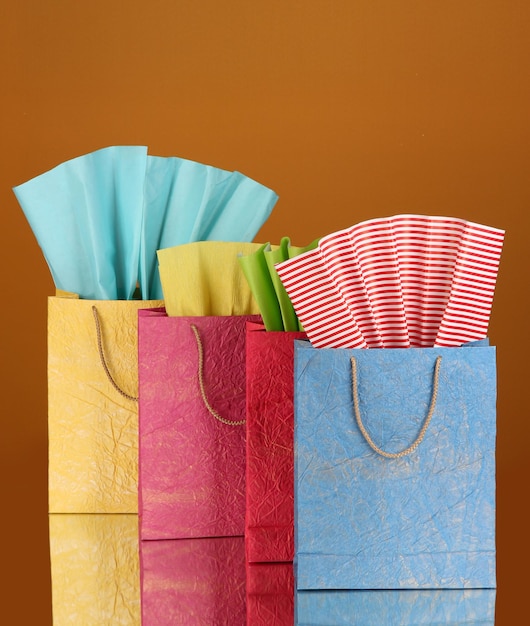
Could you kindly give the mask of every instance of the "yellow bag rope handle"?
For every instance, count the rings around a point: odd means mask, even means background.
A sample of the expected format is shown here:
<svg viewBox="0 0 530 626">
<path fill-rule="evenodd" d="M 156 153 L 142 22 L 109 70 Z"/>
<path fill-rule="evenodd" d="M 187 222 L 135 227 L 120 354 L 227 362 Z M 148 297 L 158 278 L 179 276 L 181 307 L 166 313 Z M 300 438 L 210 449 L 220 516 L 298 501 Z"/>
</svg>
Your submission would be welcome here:
<svg viewBox="0 0 530 626">
<path fill-rule="evenodd" d="M 402 451 L 397 453 L 390 453 L 383 450 L 376 445 L 371 438 L 364 425 L 360 413 L 358 393 L 357 370 L 356 358 L 351 356 L 352 382 L 354 409 L 357 424 L 365 440 L 374 451 L 383 457 L 393 459 L 400 458 L 410 454 L 416 450 L 423 440 L 433 415 L 435 409 L 438 391 L 439 379 L 439 373 L 442 357 L 438 356 L 435 363 L 433 382 L 433 390 L 429 410 L 422 427 L 415 441 L 409 447 Z"/>
<path fill-rule="evenodd" d="M 97 339 L 98 350 L 101 363 L 109 381 L 117 392 L 127 399 L 138 403 L 138 397 L 128 394 L 123 390 L 119 386 L 115 381 L 108 367 L 104 353 L 102 335 L 100 322 L 96 306 L 92 305 L 92 310 L 95 322 Z"/>
</svg>

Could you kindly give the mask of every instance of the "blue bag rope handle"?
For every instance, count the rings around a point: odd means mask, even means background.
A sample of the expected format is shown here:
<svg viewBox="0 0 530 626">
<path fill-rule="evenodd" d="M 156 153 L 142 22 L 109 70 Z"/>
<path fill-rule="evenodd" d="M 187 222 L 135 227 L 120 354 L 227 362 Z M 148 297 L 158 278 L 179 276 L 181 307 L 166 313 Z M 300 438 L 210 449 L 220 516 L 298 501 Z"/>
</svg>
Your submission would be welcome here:
<svg viewBox="0 0 530 626">
<path fill-rule="evenodd" d="M 363 436 L 370 447 L 378 454 L 386 458 L 394 459 L 406 456 L 414 452 L 423 440 L 433 415 L 435 409 L 439 382 L 439 373 L 442 357 L 438 356 L 435 363 L 433 382 L 433 390 L 429 410 L 422 427 L 416 439 L 408 448 L 397 453 L 392 453 L 384 451 L 375 444 L 366 429 L 363 423 L 360 412 L 358 394 L 357 365 L 355 357 L 351 357 L 352 381 L 353 399 L 355 416 L 357 424 Z"/>
</svg>

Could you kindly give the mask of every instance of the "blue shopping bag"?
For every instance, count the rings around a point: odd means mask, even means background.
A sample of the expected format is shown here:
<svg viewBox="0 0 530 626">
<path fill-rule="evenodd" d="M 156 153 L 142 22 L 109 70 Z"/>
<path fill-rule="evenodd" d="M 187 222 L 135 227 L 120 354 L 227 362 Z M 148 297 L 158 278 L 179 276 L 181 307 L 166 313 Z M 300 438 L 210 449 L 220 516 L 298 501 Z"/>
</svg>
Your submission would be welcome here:
<svg viewBox="0 0 530 626">
<path fill-rule="evenodd" d="M 495 348 L 481 344 L 464 348 L 388 349 L 314 349 L 308 342 L 296 341 L 295 346 L 295 566 L 297 589 L 372 589 L 495 588 L 495 482 L 496 382 Z"/>
<path fill-rule="evenodd" d="M 300 591 L 296 593 L 295 620 L 296 626 L 348 626 L 352 624 L 359 626 L 480 626 L 494 626 L 496 589 L 448 589 L 424 590 L 330 591 Z"/>
</svg>

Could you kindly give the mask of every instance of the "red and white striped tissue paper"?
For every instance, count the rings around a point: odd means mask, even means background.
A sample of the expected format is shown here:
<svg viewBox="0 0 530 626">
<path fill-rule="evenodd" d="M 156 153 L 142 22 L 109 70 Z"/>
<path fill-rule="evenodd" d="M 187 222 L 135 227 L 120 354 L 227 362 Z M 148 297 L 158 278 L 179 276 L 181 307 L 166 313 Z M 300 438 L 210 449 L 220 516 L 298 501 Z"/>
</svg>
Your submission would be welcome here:
<svg viewBox="0 0 530 626">
<path fill-rule="evenodd" d="M 504 238 L 503 230 L 457 218 L 406 214 L 369 220 L 323 237 L 316 249 L 276 265 L 276 269 L 310 340 L 315 347 L 384 348 L 429 347 L 436 346 L 451 347 L 486 337 Z"/>
</svg>

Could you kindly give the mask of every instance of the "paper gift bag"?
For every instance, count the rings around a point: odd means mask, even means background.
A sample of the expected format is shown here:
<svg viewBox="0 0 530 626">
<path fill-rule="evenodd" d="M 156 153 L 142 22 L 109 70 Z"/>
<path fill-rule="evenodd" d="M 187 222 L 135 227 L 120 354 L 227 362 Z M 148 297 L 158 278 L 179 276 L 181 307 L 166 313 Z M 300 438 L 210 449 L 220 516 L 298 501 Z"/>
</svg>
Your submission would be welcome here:
<svg viewBox="0 0 530 626">
<path fill-rule="evenodd" d="M 294 340 L 305 337 L 303 332 L 284 332 L 266 331 L 263 324 L 247 323 L 246 353 L 247 393 L 246 476 L 246 508 L 245 531 L 247 559 L 251 562 L 273 562 L 292 561 L 294 554 L 294 539 L 293 468 L 294 462 L 293 441 L 294 421 L 293 398 L 293 372 Z"/>
<path fill-rule="evenodd" d="M 49 297 L 48 302 L 48 419 L 49 441 L 49 512 L 54 513 L 137 513 L 138 476 L 137 465 L 138 450 L 137 309 L 163 305 L 160 301 L 123 301 L 83 300 L 70 293 L 71 297 Z"/>
<path fill-rule="evenodd" d="M 141 556 L 142 626 L 172 626 L 176 625 L 195 626 L 229 625 L 245 626 L 245 561 L 243 536 L 151 541 L 141 541 L 140 552 Z"/>
<path fill-rule="evenodd" d="M 49 519 L 53 622 L 55 626 L 103 624 L 107 625 L 140 626 L 140 579 L 138 529 L 138 518 L 136 514 L 50 514 Z"/>
<path fill-rule="evenodd" d="M 292 626 L 294 619 L 294 579 L 292 563 L 247 563 L 246 572 L 246 590 L 247 626 Z"/>
<path fill-rule="evenodd" d="M 338 591 L 297 591 L 296 596 L 296 625 L 301 626 L 348 626 L 352 624 L 359 626 L 464 626 L 494 626 L 496 589 L 439 589 L 433 590 Z"/>
<path fill-rule="evenodd" d="M 139 311 L 139 412 L 140 468 L 139 508 L 142 539 L 171 539 L 176 538 L 244 535 L 245 489 L 245 326 L 247 321 L 260 321 L 260 316 L 168 317 L 164 309 Z"/>
<path fill-rule="evenodd" d="M 486 346 L 455 348 L 399 349 L 390 350 L 316 349 L 304 342 L 295 342 L 295 535 L 298 589 L 495 588 L 495 485 L 496 385 L 495 348 Z"/>
</svg>

